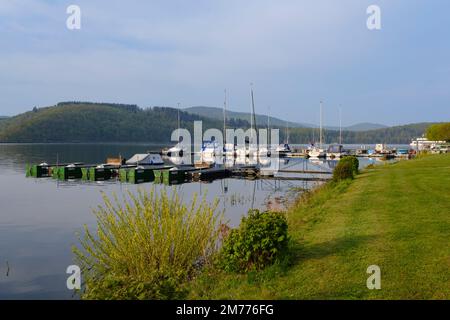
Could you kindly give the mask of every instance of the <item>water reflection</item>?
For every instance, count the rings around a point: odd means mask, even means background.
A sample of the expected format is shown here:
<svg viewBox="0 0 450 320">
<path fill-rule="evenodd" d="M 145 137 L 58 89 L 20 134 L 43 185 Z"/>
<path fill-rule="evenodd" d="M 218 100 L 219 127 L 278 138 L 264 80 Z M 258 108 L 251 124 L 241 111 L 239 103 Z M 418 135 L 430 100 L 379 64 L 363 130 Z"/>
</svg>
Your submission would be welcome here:
<svg viewBox="0 0 450 320">
<path fill-rule="evenodd" d="M 103 163 L 108 156 L 121 156 L 128 157 L 136 153 L 155 150 L 160 150 L 162 146 L 146 144 L 16 144 L 7 145 L 0 143 L 0 299 L 15 298 L 43 298 L 71 299 L 73 294 L 65 287 L 67 266 L 73 263 L 71 245 L 79 243 L 75 233 L 85 224 L 91 227 L 95 227 L 95 218 L 90 211 L 101 203 L 101 190 L 110 196 L 114 193 L 120 194 L 125 191 L 137 192 L 138 188 L 150 188 L 153 184 L 132 185 L 114 180 L 95 182 L 77 180 L 71 181 L 61 181 L 50 178 L 33 179 L 25 177 L 25 167 L 26 163 L 57 162 L 68 162 Z M 228 179 L 207 182 L 192 182 L 170 187 L 154 185 L 157 190 L 167 189 L 169 193 L 176 189 L 188 202 L 194 193 L 205 195 L 206 200 L 212 202 L 215 198 L 219 198 L 219 208 L 223 210 L 231 225 L 235 226 L 250 208 L 267 208 L 280 209 L 302 189 L 309 189 L 319 182 L 264 179 L 260 180 Z M 330 170 L 335 166 L 336 161 L 325 161 L 313 162 L 302 159 L 280 159 L 275 162 L 278 167 L 293 170 L 311 170 L 315 168 Z M 238 164 L 247 165 L 254 164 L 251 158 L 237 159 L 224 164 L 230 166 Z M 267 168 L 274 164 L 274 159 L 266 159 L 262 165 Z M 185 163 L 186 159 L 174 159 L 177 166 Z"/>
</svg>

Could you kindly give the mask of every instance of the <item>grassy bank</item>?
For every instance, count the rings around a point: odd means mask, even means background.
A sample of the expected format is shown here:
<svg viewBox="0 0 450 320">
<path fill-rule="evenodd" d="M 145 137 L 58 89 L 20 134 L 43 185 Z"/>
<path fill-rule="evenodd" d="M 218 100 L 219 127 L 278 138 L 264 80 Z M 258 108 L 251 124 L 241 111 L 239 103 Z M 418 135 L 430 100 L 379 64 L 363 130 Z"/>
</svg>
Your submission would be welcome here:
<svg viewBox="0 0 450 320">
<path fill-rule="evenodd" d="M 235 275 L 213 270 L 198 278 L 191 288 L 191 298 L 260 299 L 450 299 L 450 155 L 435 155 L 416 160 L 376 167 L 362 173 L 352 182 L 342 182 L 336 186 L 326 185 L 298 203 L 288 214 L 289 230 L 292 240 L 292 255 L 288 261 L 271 267 L 261 272 L 255 272 L 243 275 Z M 381 269 L 381 290 L 368 290 L 365 282 L 369 276 L 366 272 L 369 265 L 378 265 Z"/>
</svg>

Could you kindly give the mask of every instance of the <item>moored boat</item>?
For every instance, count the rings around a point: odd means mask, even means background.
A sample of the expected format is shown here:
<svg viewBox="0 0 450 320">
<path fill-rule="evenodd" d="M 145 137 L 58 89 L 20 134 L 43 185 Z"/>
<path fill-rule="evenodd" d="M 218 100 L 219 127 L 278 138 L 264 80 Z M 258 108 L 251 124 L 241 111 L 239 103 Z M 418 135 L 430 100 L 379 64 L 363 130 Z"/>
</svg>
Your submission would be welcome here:
<svg viewBox="0 0 450 320">
<path fill-rule="evenodd" d="M 326 154 L 327 158 L 336 159 L 338 159 L 344 156 L 348 155 L 348 153 L 341 144 L 333 144 L 328 147 Z"/>
<path fill-rule="evenodd" d="M 439 145 L 447 143 L 444 141 L 431 141 L 424 137 L 425 136 L 411 140 L 410 146 L 414 148 L 416 150 L 421 151 L 426 150 L 430 150 L 437 147 Z"/>
<path fill-rule="evenodd" d="M 146 154 L 136 154 L 128 160 L 126 162 L 127 165 L 159 165 L 164 164 L 164 162 L 160 154 L 144 153 Z"/>
</svg>

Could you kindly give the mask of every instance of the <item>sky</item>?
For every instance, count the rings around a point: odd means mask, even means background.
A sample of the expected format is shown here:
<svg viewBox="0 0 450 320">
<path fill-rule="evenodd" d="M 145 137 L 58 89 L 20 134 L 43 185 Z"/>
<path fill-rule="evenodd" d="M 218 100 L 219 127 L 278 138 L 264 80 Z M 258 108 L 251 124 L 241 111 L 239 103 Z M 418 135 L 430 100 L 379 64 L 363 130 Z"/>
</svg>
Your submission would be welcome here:
<svg viewBox="0 0 450 320">
<path fill-rule="evenodd" d="M 61 101 L 111 102 L 137 104 L 142 107 L 159 106 L 223 106 L 225 88 L 228 93 L 228 108 L 235 111 L 251 111 L 250 84 L 254 85 L 256 112 L 265 114 L 270 110 L 271 115 L 292 121 L 319 124 L 319 102 L 323 100 L 324 125 L 339 125 L 339 107 L 342 107 L 342 125 L 366 122 L 394 125 L 418 122 L 450 121 L 450 1 L 446 0 L 230 0 L 169 0 L 165 1 L 71 0 L 0 0 L 0 115 L 14 115 L 38 107 L 53 105 Z M 67 7 L 74 4 L 81 8 L 81 30 L 70 30 L 66 27 Z M 369 5 L 378 5 L 381 10 L 381 30 L 368 30 L 366 22 L 369 17 L 366 11 Z"/>
</svg>

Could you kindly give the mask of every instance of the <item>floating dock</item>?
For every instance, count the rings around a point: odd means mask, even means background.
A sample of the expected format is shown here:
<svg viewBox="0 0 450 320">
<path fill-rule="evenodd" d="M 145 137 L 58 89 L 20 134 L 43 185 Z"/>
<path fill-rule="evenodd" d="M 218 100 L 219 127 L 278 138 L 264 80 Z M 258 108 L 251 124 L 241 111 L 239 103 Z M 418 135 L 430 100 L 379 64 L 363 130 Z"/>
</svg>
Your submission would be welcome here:
<svg viewBox="0 0 450 320">
<path fill-rule="evenodd" d="M 206 169 L 202 169 L 189 172 L 189 176 L 191 177 L 193 181 L 209 181 L 217 179 L 221 179 L 229 177 L 232 175 L 232 171 L 228 169 L 224 168 L 210 168 Z"/>
<path fill-rule="evenodd" d="M 104 165 L 78 163 L 50 165 L 45 163 L 38 165 L 27 165 L 26 170 L 26 176 L 38 178 L 50 177 L 61 180 L 68 180 L 81 179 L 85 181 L 104 181 L 114 179 L 124 183 L 136 184 L 153 182 L 153 183 L 169 185 L 186 183 L 193 181 L 205 181 L 209 182 L 218 179 L 231 178 L 240 178 L 253 179 L 268 178 L 280 180 L 325 181 L 329 178 L 325 176 L 316 177 L 312 175 L 330 175 L 331 172 L 323 171 L 301 170 L 291 170 L 283 169 L 275 171 L 267 170 L 256 165 L 236 166 L 228 168 L 226 167 L 213 167 L 207 168 L 188 165 L 135 165 L 103 164 Z M 275 176 L 279 173 L 289 173 L 294 174 L 311 175 L 308 177 L 302 176 L 296 177 Z"/>
<path fill-rule="evenodd" d="M 63 167 L 71 165 L 78 166 L 83 165 L 83 163 L 78 163 L 56 164 L 51 164 L 43 163 L 36 165 L 26 165 L 26 176 L 29 176 L 37 178 L 46 177 L 51 177 L 56 169 L 56 168 Z"/>
</svg>

